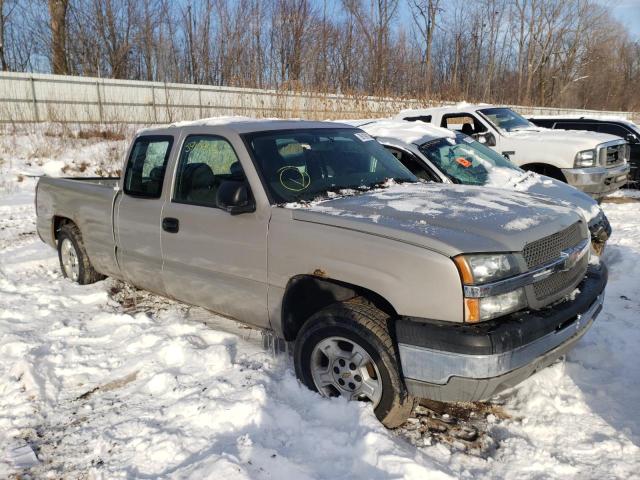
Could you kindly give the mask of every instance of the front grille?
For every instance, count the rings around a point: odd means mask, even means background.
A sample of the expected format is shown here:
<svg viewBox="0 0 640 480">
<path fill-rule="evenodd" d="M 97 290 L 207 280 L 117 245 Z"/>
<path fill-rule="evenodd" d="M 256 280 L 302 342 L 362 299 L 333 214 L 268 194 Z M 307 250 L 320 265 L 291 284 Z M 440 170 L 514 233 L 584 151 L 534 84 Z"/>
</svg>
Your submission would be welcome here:
<svg viewBox="0 0 640 480">
<path fill-rule="evenodd" d="M 534 293 L 537 300 L 540 301 L 557 294 L 562 293 L 580 282 L 585 275 L 588 265 L 588 255 L 585 255 L 572 269 L 565 272 L 558 272 L 547 278 L 533 284 Z"/>
<path fill-rule="evenodd" d="M 627 145 L 621 144 L 617 145 L 608 146 L 602 149 L 600 154 L 601 156 L 601 164 L 606 167 L 611 167 L 623 163 L 627 155 Z"/>
<path fill-rule="evenodd" d="M 584 239 L 579 222 L 577 222 L 566 229 L 526 245 L 523 251 L 523 255 L 529 269 L 534 268 L 559 258 L 562 251 L 574 246 Z"/>
</svg>

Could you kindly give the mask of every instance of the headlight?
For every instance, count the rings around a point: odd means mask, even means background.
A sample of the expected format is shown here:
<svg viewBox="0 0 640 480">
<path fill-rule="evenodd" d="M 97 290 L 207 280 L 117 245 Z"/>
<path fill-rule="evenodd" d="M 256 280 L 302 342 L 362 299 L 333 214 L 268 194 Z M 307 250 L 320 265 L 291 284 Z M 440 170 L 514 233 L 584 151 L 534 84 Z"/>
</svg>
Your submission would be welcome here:
<svg viewBox="0 0 640 480">
<path fill-rule="evenodd" d="M 465 298 L 465 321 L 471 323 L 489 320 L 496 317 L 503 316 L 524 308 L 528 305 L 523 287 L 513 291 L 498 295 L 480 298 Z"/>
<path fill-rule="evenodd" d="M 472 255 L 461 255 L 453 258 L 459 270 L 464 284 L 469 285 L 475 285 L 497 280 L 517 274 L 521 272 L 517 259 L 514 254 L 476 254 Z"/>
<path fill-rule="evenodd" d="M 520 274 L 522 271 L 517 256 L 513 254 L 475 254 L 471 255 L 461 255 L 453 258 L 459 271 L 464 286 L 475 286 L 497 281 Z M 464 301 L 465 321 L 470 323 L 483 321 L 508 314 L 526 307 L 527 299 L 523 288 L 518 288 L 514 290 L 496 295 L 465 297 Z"/>
<path fill-rule="evenodd" d="M 588 150 L 582 151 L 577 153 L 574 163 L 574 167 L 591 167 L 596 165 L 596 151 L 592 149 L 593 150 Z"/>
</svg>

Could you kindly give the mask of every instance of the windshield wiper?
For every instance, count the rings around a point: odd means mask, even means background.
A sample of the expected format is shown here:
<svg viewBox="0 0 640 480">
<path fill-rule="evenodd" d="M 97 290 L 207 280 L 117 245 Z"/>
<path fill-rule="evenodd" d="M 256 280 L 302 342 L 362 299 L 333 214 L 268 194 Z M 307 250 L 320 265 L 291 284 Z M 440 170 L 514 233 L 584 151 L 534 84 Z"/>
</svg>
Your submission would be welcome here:
<svg viewBox="0 0 640 480">
<path fill-rule="evenodd" d="M 276 204 L 280 206 L 290 203 L 303 203 L 308 204 L 317 201 L 355 195 L 356 194 L 365 193 L 375 189 L 388 188 L 391 186 L 387 183 L 391 180 L 397 184 L 409 182 L 407 179 L 389 177 L 373 184 L 365 185 L 361 184 L 355 185 L 347 185 L 333 186 L 313 193 L 307 192 L 302 192 L 293 196 L 287 201 Z M 339 197 L 329 197 L 329 193 L 336 193 Z M 350 193 L 346 193 L 347 189 Z"/>
</svg>

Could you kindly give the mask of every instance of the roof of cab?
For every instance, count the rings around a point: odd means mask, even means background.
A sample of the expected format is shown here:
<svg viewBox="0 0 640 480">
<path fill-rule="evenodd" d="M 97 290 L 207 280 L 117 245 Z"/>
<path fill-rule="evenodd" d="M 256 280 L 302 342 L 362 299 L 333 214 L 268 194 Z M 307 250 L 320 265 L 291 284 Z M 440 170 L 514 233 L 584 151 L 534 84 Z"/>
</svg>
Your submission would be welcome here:
<svg viewBox="0 0 640 480">
<path fill-rule="evenodd" d="M 557 114 L 559 115 L 526 115 L 526 117 L 530 119 L 551 120 L 579 121 L 586 122 L 600 122 L 598 123 L 615 122 L 638 128 L 637 125 L 632 121 L 626 118 L 620 116 L 603 114 L 602 115 L 594 114 L 585 115 L 583 114 L 569 114 L 563 115 Z"/>
<path fill-rule="evenodd" d="M 455 133 L 447 129 L 439 127 L 420 121 L 407 121 L 395 119 L 383 119 L 365 122 L 354 121 L 353 125 L 357 126 L 372 136 L 379 138 L 383 137 L 396 139 L 411 144 L 421 145 L 429 141 L 440 138 L 451 137 L 455 137 Z"/>
<path fill-rule="evenodd" d="M 344 128 L 354 128 L 351 125 L 321 121 L 295 120 L 265 119 L 260 119 L 237 116 L 230 117 L 215 117 L 189 121 L 178 122 L 168 125 L 146 128 L 138 131 L 138 134 L 145 133 L 149 133 L 160 130 L 198 126 L 211 126 L 224 127 L 234 131 L 239 134 L 274 130 Z"/>
<path fill-rule="evenodd" d="M 404 118 L 409 116 L 424 115 L 431 115 L 439 113 L 441 114 L 453 112 L 472 112 L 480 109 L 500 107 L 496 105 L 482 103 L 478 104 L 470 104 L 465 102 L 461 102 L 453 105 L 420 109 L 409 109 L 403 110 L 394 118 Z"/>
</svg>

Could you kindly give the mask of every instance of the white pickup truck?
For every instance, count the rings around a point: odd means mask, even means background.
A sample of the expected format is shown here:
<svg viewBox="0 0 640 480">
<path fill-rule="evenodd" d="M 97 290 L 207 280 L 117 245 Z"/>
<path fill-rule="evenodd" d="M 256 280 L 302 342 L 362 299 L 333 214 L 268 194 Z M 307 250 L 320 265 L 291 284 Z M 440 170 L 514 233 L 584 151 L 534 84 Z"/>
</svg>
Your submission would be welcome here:
<svg viewBox="0 0 640 480">
<path fill-rule="evenodd" d="M 601 133 L 551 130 L 536 126 L 509 108 L 489 105 L 476 105 L 460 104 L 455 106 L 402 111 L 396 118 L 411 121 L 421 121 L 461 132 L 474 138 L 506 156 L 513 162 L 525 170 L 530 170 L 563 181 L 598 199 L 617 190 L 625 184 L 630 168 L 628 163 L 629 149 L 627 142 L 615 136 Z"/>
</svg>

